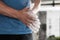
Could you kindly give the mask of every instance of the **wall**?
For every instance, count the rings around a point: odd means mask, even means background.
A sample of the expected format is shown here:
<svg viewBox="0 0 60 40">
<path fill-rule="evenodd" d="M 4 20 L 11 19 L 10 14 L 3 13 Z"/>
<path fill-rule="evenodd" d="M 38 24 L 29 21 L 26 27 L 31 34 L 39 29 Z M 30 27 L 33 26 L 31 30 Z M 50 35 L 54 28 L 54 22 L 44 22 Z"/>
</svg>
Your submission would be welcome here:
<svg viewBox="0 0 60 40">
<path fill-rule="evenodd" d="M 47 12 L 47 37 L 51 35 L 59 36 L 59 29 L 60 25 L 59 27 L 60 24 L 59 23 L 60 19 L 59 21 L 60 15 L 60 11 L 58 10 L 50 10 L 48 11 Z"/>
</svg>

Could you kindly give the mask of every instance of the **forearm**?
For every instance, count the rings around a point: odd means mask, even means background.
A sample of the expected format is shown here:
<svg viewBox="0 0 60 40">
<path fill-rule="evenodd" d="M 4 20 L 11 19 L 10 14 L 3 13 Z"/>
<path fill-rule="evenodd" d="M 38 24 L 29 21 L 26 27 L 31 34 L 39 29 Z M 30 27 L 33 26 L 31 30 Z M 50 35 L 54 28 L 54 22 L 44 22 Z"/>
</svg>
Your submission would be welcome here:
<svg viewBox="0 0 60 40">
<path fill-rule="evenodd" d="M 33 10 L 38 7 L 38 6 L 40 2 L 40 0 L 34 0 L 34 7 L 31 9 Z"/>
<path fill-rule="evenodd" d="M 17 14 L 18 11 L 9 7 L 2 2 L 0 0 L 0 14 L 10 17 L 17 18 L 19 14 Z"/>
<path fill-rule="evenodd" d="M 0 14 L 3 13 L 2 9 L 1 11 L 0 9 Z"/>
<path fill-rule="evenodd" d="M 0 14 L 6 16 L 14 18 L 17 18 L 16 14 L 14 14 L 5 9 L 1 10 L 0 9 Z"/>
</svg>

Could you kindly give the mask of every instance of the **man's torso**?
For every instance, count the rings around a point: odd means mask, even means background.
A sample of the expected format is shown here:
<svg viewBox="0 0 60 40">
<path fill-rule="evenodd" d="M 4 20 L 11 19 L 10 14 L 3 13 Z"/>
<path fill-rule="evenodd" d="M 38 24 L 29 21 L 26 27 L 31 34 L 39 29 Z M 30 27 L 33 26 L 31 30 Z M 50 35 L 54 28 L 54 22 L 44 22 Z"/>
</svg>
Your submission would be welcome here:
<svg viewBox="0 0 60 40">
<path fill-rule="evenodd" d="M 0 15 L 0 34 L 26 34 L 31 33 L 31 30 L 24 24 L 19 20 L 18 19 L 10 18 L 6 16 L 2 15 Z M 28 5 L 28 1 L 30 0 L 3 0 L 4 3 L 10 7 L 16 9 L 16 10 L 20 10 L 24 8 Z"/>
</svg>

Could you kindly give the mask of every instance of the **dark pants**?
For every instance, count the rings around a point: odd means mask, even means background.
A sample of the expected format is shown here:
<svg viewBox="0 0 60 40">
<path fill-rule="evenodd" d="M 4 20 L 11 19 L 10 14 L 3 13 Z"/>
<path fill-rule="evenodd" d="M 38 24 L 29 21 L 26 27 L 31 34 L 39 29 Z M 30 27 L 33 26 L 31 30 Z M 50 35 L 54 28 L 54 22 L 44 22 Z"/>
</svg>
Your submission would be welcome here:
<svg viewBox="0 0 60 40">
<path fill-rule="evenodd" d="M 21 35 L 0 35 L 0 40 L 33 40 L 32 35 L 33 34 L 25 34 Z"/>
</svg>

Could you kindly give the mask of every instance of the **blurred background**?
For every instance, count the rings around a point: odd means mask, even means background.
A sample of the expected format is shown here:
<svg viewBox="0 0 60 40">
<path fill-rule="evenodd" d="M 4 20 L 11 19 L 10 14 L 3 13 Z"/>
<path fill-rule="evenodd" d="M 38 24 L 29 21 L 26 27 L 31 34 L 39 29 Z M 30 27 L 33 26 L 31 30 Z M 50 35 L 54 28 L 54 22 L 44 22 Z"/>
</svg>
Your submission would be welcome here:
<svg viewBox="0 0 60 40">
<path fill-rule="evenodd" d="M 37 14 L 39 17 L 41 23 L 40 27 L 41 27 L 39 32 L 36 34 L 33 33 L 33 39 L 36 40 L 60 40 L 60 0 L 41 0 L 39 8 L 39 12 L 38 10 Z M 34 2 L 33 0 L 32 2 Z"/>
<path fill-rule="evenodd" d="M 41 0 L 41 1 L 42 4 L 40 5 L 45 6 L 60 6 L 60 0 Z"/>
</svg>

